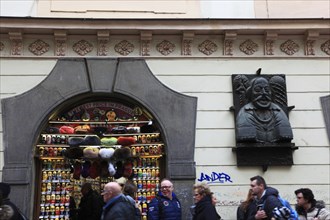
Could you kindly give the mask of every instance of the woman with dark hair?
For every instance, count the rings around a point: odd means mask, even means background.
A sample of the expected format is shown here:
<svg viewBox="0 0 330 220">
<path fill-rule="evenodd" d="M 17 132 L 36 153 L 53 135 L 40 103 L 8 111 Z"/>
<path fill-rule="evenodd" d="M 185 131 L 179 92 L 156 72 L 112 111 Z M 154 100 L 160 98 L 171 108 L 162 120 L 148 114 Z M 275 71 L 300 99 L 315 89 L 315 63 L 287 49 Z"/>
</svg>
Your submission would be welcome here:
<svg viewBox="0 0 330 220">
<path fill-rule="evenodd" d="M 249 190 L 247 196 L 247 197 L 240 205 L 237 210 L 237 220 L 253 220 L 255 219 L 256 209 L 256 202 L 255 198 L 252 194 L 252 192 L 253 191 Z"/>
<path fill-rule="evenodd" d="M 213 193 L 210 190 L 209 186 L 203 183 L 199 184 L 195 184 L 193 188 L 194 192 L 194 196 L 195 206 L 193 209 L 193 220 L 217 220 L 221 219 L 221 218 L 217 212 L 215 207 L 212 202 L 213 201 L 212 196 Z"/>
<path fill-rule="evenodd" d="M 133 206 L 134 206 L 136 214 L 136 219 L 139 220 L 141 219 L 141 213 L 134 199 L 136 197 L 137 187 L 132 181 L 128 180 L 125 184 L 122 189 L 123 193 L 127 198 L 132 205 Z"/>
</svg>

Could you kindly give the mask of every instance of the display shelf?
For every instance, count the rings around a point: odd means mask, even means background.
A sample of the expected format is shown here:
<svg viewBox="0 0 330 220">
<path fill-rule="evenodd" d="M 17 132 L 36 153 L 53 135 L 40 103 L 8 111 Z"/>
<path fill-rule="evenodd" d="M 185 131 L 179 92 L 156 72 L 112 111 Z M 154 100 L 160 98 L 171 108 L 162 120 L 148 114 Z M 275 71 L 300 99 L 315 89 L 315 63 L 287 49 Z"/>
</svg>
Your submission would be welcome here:
<svg viewBox="0 0 330 220">
<path fill-rule="evenodd" d="M 53 120 L 48 122 L 50 124 L 87 124 L 106 125 L 111 124 L 109 125 L 116 124 L 152 124 L 152 121 L 139 121 L 131 120 L 113 121 L 55 121 Z"/>
</svg>

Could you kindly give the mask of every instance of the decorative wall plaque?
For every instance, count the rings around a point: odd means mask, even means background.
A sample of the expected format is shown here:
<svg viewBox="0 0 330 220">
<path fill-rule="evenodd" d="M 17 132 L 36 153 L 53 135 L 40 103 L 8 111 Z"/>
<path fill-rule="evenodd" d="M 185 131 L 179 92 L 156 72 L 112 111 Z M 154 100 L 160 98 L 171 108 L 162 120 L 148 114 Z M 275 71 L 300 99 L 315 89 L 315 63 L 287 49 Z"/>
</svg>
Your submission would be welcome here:
<svg viewBox="0 0 330 220">
<path fill-rule="evenodd" d="M 232 79 L 234 106 L 233 109 L 235 113 L 236 148 L 234 149 L 237 154 L 237 162 L 239 166 L 256 165 L 261 165 L 266 170 L 269 165 L 293 165 L 292 152 L 295 144 L 291 143 L 293 135 L 290 123 L 288 117 L 288 111 L 291 108 L 287 106 L 287 99 L 285 75 L 260 75 L 260 68 L 256 75 L 232 75 Z"/>
</svg>

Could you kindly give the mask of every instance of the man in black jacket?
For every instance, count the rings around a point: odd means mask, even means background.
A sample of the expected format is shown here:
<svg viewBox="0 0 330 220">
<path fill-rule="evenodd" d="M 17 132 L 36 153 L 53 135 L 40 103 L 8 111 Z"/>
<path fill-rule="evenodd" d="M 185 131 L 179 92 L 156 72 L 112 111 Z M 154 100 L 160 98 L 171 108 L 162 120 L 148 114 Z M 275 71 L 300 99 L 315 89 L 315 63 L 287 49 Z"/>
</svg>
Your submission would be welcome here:
<svg viewBox="0 0 330 220">
<path fill-rule="evenodd" d="M 273 216 L 273 211 L 275 207 L 280 208 L 283 206 L 278 198 L 278 194 L 279 194 L 277 189 L 271 187 L 267 187 L 266 183 L 263 177 L 259 176 L 255 176 L 249 179 L 251 181 L 250 185 L 252 193 L 256 198 L 257 202 L 257 208 L 255 216 L 255 220 L 264 219 L 270 220 Z"/>
<path fill-rule="evenodd" d="M 92 189 L 92 187 L 90 183 L 86 183 L 82 185 L 81 192 L 83 196 L 81 199 L 79 206 L 78 215 L 78 220 L 99 220 L 101 217 L 102 212 L 102 208 L 104 204 L 102 199 L 100 195 Z"/>
</svg>

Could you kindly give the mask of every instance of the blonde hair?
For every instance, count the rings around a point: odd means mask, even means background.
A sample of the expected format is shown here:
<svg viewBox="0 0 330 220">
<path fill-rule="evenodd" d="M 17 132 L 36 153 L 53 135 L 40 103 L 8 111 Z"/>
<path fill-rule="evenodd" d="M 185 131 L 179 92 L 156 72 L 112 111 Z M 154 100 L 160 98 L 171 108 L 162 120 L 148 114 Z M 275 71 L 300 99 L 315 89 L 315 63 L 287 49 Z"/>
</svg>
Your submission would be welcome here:
<svg viewBox="0 0 330 220">
<path fill-rule="evenodd" d="M 197 192 L 197 193 L 204 196 L 212 196 L 213 193 L 211 191 L 208 185 L 204 183 L 196 183 L 198 184 L 194 184 L 193 189 L 198 191 Z"/>
</svg>

